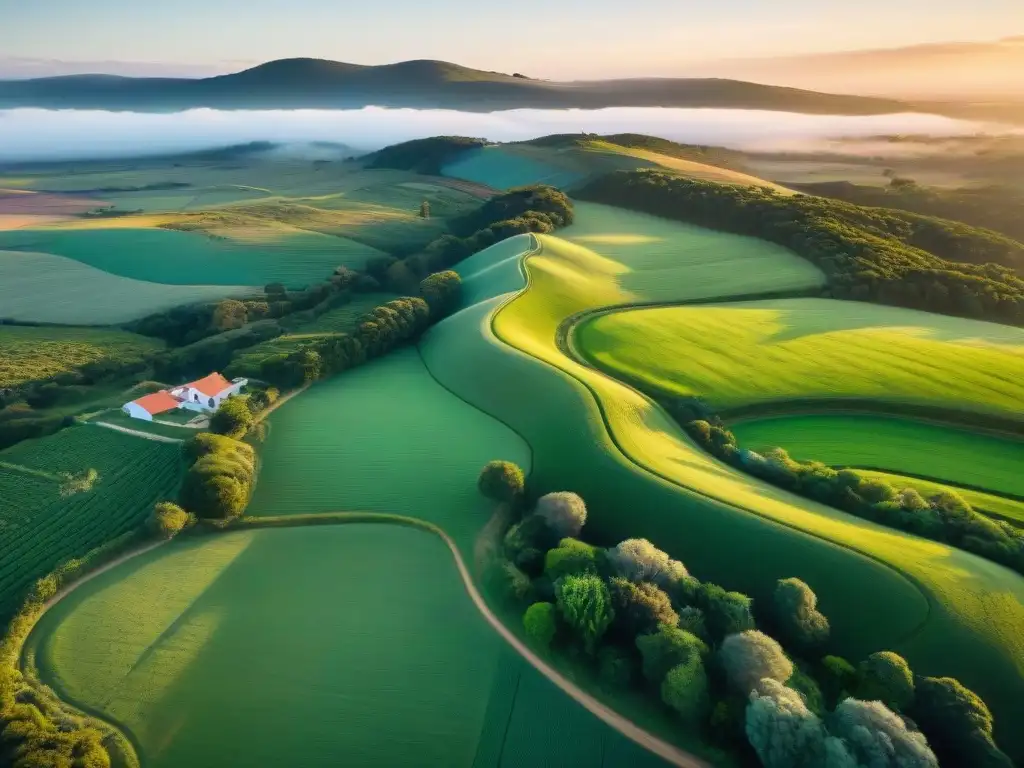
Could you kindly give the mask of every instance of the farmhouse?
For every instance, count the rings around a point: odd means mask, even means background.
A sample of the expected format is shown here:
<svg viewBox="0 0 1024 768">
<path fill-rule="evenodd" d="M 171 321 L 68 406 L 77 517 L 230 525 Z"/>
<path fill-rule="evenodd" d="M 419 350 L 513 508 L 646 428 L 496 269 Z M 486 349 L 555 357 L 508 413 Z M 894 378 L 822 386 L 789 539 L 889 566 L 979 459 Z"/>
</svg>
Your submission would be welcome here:
<svg viewBox="0 0 1024 768">
<path fill-rule="evenodd" d="M 168 390 L 164 390 L 144 396 L 125 404 L 122 408 L 123 412 L 133 418 L 151 421 L 156 415 L 178 408 L 200 412 L 215 412 L 223 401 L 237 394 L 249 383 L 246 378 L 236 378 L 229 381 L 219 373 L 215 372 L 203 378 Z"/>
</svg>

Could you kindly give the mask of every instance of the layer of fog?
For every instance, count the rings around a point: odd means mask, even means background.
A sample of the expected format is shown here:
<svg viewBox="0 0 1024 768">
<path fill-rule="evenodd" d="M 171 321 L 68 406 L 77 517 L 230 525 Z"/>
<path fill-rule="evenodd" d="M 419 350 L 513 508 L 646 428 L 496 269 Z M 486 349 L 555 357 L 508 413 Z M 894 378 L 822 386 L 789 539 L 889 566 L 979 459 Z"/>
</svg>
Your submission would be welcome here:
<svg viewBox="0 0 1024 768">
<path fill-rule="evenodd" d="M 222 111 L 203 109 L 167 114 L 66 110 L 15 109 L 0 112 L 0 162 L 134 156 L 195 150 L 258 141 L 289 143 L 337 142 L 365 152 L 401 141 L 437 135 L 468 135 L 496 141 L 526 140 L 553 133 L 646 133 L 682 142 L 760 151 L 807 151 L 845 137 L 855 138 L 897 134 L 936 136 L 967 136 L 982 133 L 1008 133 L 1007 128 L 925 114 L 895 114 L 875 116 L 825 116 L 749 110 L 638 108 L 612 108 L 597 110 L 515 110 L 487 113 L 473 113 L 444 110 L 389 109 L 370 107 L 358 110 Z"/>
</svg>

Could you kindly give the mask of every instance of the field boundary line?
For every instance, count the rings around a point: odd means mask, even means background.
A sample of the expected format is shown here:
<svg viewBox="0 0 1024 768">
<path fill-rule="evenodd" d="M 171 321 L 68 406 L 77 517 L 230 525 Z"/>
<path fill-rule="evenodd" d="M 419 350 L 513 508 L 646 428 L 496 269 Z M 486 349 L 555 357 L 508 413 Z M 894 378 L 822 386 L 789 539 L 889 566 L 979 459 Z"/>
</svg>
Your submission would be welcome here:
<svg viewBox="0 0 1024 768">
<path fill-rule="evenodd" d="M 107 422 L 99 421 L 88 422 L 99 427 L 105 428 L 146 439 L 158 442 L 171 443 L 183 443 L 183 439 L 154 434 L 132 429 Z"/>
<path fill-rule="evenodd" d="M 226 528 L 224 532 L 247 529 L 300 527 L 306 525 L 322 525 L 360 523 L 396 524 L 420 529 L 438 536 L 451 552 L 464 587 L 474 605 L 485 620 L 520 656 L 557 687 L 604 723 L 640 746 L 678 768 L 712 768 L 711 764 L 667 742 L 632 722 L 574 684 L 541 658 L 509 630 L 491 610 L 475 585 L 468 567 L 454 540 L 439 526 L 421 519 L 402 515 L 366 512 L 338 512 L 330 513 L 253 518 L 242 518 L 233 526 Z"/>
</svg>

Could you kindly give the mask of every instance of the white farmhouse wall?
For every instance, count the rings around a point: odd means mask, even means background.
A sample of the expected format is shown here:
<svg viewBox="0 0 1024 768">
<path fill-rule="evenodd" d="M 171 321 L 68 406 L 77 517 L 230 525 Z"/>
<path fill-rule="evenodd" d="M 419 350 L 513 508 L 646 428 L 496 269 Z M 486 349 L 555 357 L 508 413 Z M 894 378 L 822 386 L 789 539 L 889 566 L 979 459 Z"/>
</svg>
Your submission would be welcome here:
<svg viewBox="0 0 1024 768">
<path fill-rule="evenodd" d="M 153 419 L 152 415 L 141 406 L 133 402 L 128 402 L 122 408 L 123 412 L 133 418 L 149 421 Z"/>
</svg>

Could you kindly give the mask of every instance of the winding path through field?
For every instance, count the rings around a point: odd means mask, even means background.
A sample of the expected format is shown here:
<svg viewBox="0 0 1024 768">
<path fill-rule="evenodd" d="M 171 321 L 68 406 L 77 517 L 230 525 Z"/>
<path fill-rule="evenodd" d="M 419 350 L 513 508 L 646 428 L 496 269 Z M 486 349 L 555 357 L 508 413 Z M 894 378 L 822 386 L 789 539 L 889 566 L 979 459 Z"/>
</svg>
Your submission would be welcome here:
<svg viewBox="0 0 1024 768">
<path fill-rule="evenodd" d="M 408 525 L 438 536 L 449 549 L 466 592 L 478 611 L 497 634 L 501 637 L 527 662 L 562 691 L 603 722 L 627 738 L 674 766 L 681 768 L 712 768 L 709 763 L 663 740 L 619 714 L 566 678 L 541 658 L 504 625 L 488 606 L 473 581 L 469 568 L 455 543 L 445 531 L 432 523 L 416 518 L 375 513 L 340 512 L 278 518 L 246 518 L 244 527 L 250 529 L 295 527 L 305 525 L 367 523 Z M 102 574 L 168 542 L 160 540 L 124 554 L 68 585 L 46 603 L 36 620 L 77 589 Z M 484 537 L 491 535 L 505 515 L 500 507 L 481 532 L 477 550 L 486 549 L 486 542 L 479 544 Z M 23 647 L 21 663 L 25 664 Z M 229 527 L 225 532 L 238 529 Z M 124 734 L 131 740 L 131 734 Z"/>
</svg>

